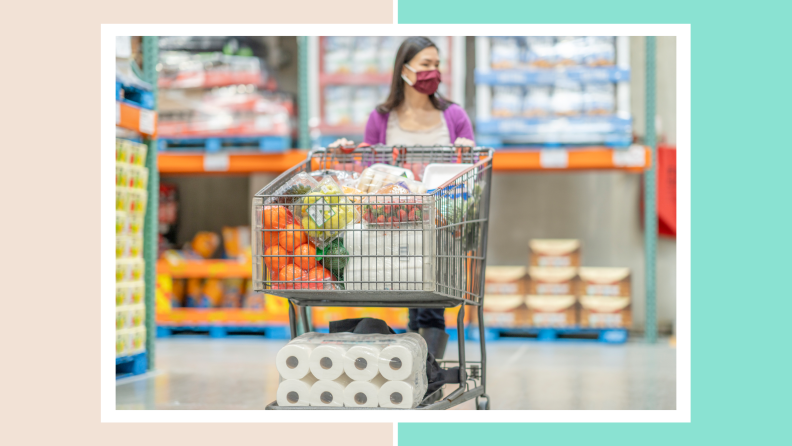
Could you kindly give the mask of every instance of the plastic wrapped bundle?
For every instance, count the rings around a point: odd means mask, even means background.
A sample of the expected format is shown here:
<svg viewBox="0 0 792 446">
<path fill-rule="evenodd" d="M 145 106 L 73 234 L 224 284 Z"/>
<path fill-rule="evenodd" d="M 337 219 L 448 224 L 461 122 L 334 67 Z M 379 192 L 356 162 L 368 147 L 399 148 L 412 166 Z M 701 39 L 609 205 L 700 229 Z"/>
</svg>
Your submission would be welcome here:
<svg viewBox="0 0 792 446">
<path fill-rule="evenodd" d="M 345 286 L 346 290 L 415 290 L 434 291 L 434 271 L 433 254 L 435 246 L 434 237 L 435 231 L 424 227 L 425 223 L 421 223 L 401 223 L 398 229 L 390 230 L 387 223 L 383 225 L 377 224 L 361 223 L 350 226 L 344 235 L 344 245 L 350 255 L 344 274 Z"/>
<path fill-rule="evenodd" d="M 276 365 L 281 377 L 277 401 L 280 406 L 370 407 L 413 408 L 420 403 L 428 387 L 426 372 L 427 344 L 419 334 L 411 333 L 394 335 L 341 333 L 331 334 L 308 333 L 294 339 L 279 352 L 276 358 Z"/>
</svg>

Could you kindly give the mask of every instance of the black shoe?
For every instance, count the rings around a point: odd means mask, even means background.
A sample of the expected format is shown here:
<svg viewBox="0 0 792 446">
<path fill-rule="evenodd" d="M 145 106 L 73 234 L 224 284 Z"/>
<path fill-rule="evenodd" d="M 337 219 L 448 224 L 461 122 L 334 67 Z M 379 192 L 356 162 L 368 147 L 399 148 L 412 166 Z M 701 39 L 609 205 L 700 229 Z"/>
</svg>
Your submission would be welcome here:
<svg viewBox="0 0 792 446">
<path fill-rule="evenodd" d="M 433 355 L 436 360 L 442 360 L 449 336 L 444 329 L 433 328 L 420 328 L 418 333 L 426 340 L 429 352 Z"/>
</svg>

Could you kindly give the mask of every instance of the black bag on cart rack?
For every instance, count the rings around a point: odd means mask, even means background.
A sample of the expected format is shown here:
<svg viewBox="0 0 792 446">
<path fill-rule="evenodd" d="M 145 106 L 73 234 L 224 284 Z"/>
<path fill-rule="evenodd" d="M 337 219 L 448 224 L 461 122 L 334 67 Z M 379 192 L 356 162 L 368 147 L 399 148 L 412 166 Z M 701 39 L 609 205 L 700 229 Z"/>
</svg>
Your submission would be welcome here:
<svg viewBox="0 0 792 446">
<path fill-rule="evenodd" d="M 358 334 L 395 334 L 397 333 L 382 320 L 373 318 L 358 318 L 354 319 L 347 319 L 339 321 L 331 321 L 329 324 L 329 333 L 341 333 L 346 332 Z M 432 353 L 427 353 L 426 364 L 428 386 L 426 395 L 430 395 L 446 384 L 459 384 L 459 367 L 454 367 L 447 369 L 441 367 L 437 362 Z"/>
</svg>

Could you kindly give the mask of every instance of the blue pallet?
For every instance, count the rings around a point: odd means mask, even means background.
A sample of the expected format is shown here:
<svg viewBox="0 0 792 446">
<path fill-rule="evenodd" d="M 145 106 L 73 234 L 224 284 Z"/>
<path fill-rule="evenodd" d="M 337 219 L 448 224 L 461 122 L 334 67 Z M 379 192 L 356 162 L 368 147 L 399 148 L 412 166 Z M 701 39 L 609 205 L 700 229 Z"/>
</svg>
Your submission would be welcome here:
<svg viewBox="0 0 792 446">
<path fill-rule="evenodd" d="M 571 67 L 563 69 L 517 69 L 501 70 L 475 69 L 475 83 L 481 85 L 551 85 L 557 82 L 566 80 L 585 83 L 601 83 L 630 81 L 630 70 L 616 67 Z"/>
<path fill-rule="evenodd" d="M 173 336 L 175 334 L 188 332 L 191 333 L 207 334 L 212 338 L 225 338 L 232 334 L 262 334 L 265 338 L 277 340 L 290 339 L 290 334 L 289 327 L 285 325 L 259 326 L 242 326 L 226 325 L 222 326 L 202 325 L 194 326 L 157 326 L 157 338 L 165 338 Z"/>
<path fill-rule="evenodd" d="M 116 379 L 139 375 L 144 373 L 148 370 L 147 352 L 143 352 L 134 355 L 116 358 Z"/>
<path fill-rule="evenodd" d="M 203 151 L 209 153 L 216 153 L 226 149 L 253 149 L 262 152 L 283 152 L 291 148 L 292 144 L 292 139 L 288 136 L 272 136 L 230 137 L 190 138 L 166 138 L 160 137 L 158 141 L 160 151 Z"/>
<path fill-rule="evenodd" d="M 127 84 L 122 81 L 117 79 L 116 84 L 116 100 L 139 107 L 150 110 L 154 110 L 154 94 L 149 90 L 144 89 L 139 86 Z"/>
<path fill-rule="evenodd" d="M 493 328 L 489 327 L 485 329 L 485 341 L 493 341 L 503 339 L 525 339 L 534 340 L 542 342 L 563 341 L 593 341 L 611 344 L 622 344 L 627 341 L 628 333 L 626 329 L 620 328 L 602 328 L 604 329 L 574 327 L 566 328 Z M 480 333 L 478 328 L 470 328 L 467 333 L 469 339 L 478 341 L 480 338 Z"/>
</svg>

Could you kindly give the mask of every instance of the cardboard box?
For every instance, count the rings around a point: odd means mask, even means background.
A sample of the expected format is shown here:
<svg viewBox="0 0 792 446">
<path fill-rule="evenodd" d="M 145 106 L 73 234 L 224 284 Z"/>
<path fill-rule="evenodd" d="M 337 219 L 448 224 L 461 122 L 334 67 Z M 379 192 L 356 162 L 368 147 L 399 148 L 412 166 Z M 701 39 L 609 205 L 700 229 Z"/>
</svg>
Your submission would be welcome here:
<svg viewBox="0 0 792 446">
<path fill-rule="evenodd" d="M 577 298 L 573 295 L 527 295 L 526 301 L 528 324 L 534 327 L 569 327 L 577 324 Z"/>
<path fill-rule="evenodd" d="M 521 266 L 491 266 L 486 269 L 485 279 L 484 320 L 485 326 L 500 328 L 513 328 L 523 326 L 527 323 L 527 310 L 525 303 L 526 268 Z M 465 311 L 470 314 L 469 322 L 478 324 L 477 310 L 473 306 Z M 456 326 L 454 321 L 450 326 Z"/>
<path fill-rule="evenodd" d="M 507 296 L 514 295 L 525 296 L 525 288 L 526 268 L 519 266 L 491 266 L 486 268 L 485 279 L 485 296 L 496 295 L 505 295 Z"/>
<path fill-rule="evenodd" d="M 631 296 L 631 273 L 629 268 L 595 267 L 581 267 L 578 272 L 579 276 L 579 296 L 619 296 L 624 297 Z"/>
<path fill-rule="evenodd" d="M 629 328 L 632 322 L 631 313 L 631 298 L 628 296 L 580 296 L 579 300 L 580 304 L 580 319 L 579 323 L 581 327 L 592 328 Z"/>
<path fill-rule="evenodd" d="M 541 267 L 580 267 L 580 256 L 581 244 L 579 240 L 575 239 L 533 239 L 529 241 L 529 265 Z"/>
<path fill-rule="evenodd" d="M 560 267 L 556 268 L 546 267 L 529 267 L 528 272 L 527 289 L 526 294 L 531 295 L 547 296 L 548 295 L 575 296 L 578 294 L 577 285 L 577 268 L 571 267 Z"/>
<path fill-rule="evenodd" d="M 527 308 L 525 305 L 525 296 L 513 295 L 490 295 L 485 298 L 484 305 L 484 322 L 486 327 L 499 328 L 513 328 L 528 326 Z M 471 309 L 466 307 L 466 313 L 470 313 L 469 324 L 474 325 L 478 323 L 477 311 L 468 311 Z M 454 325 L 446 325 L 452 327 Z"/>
</svg>

